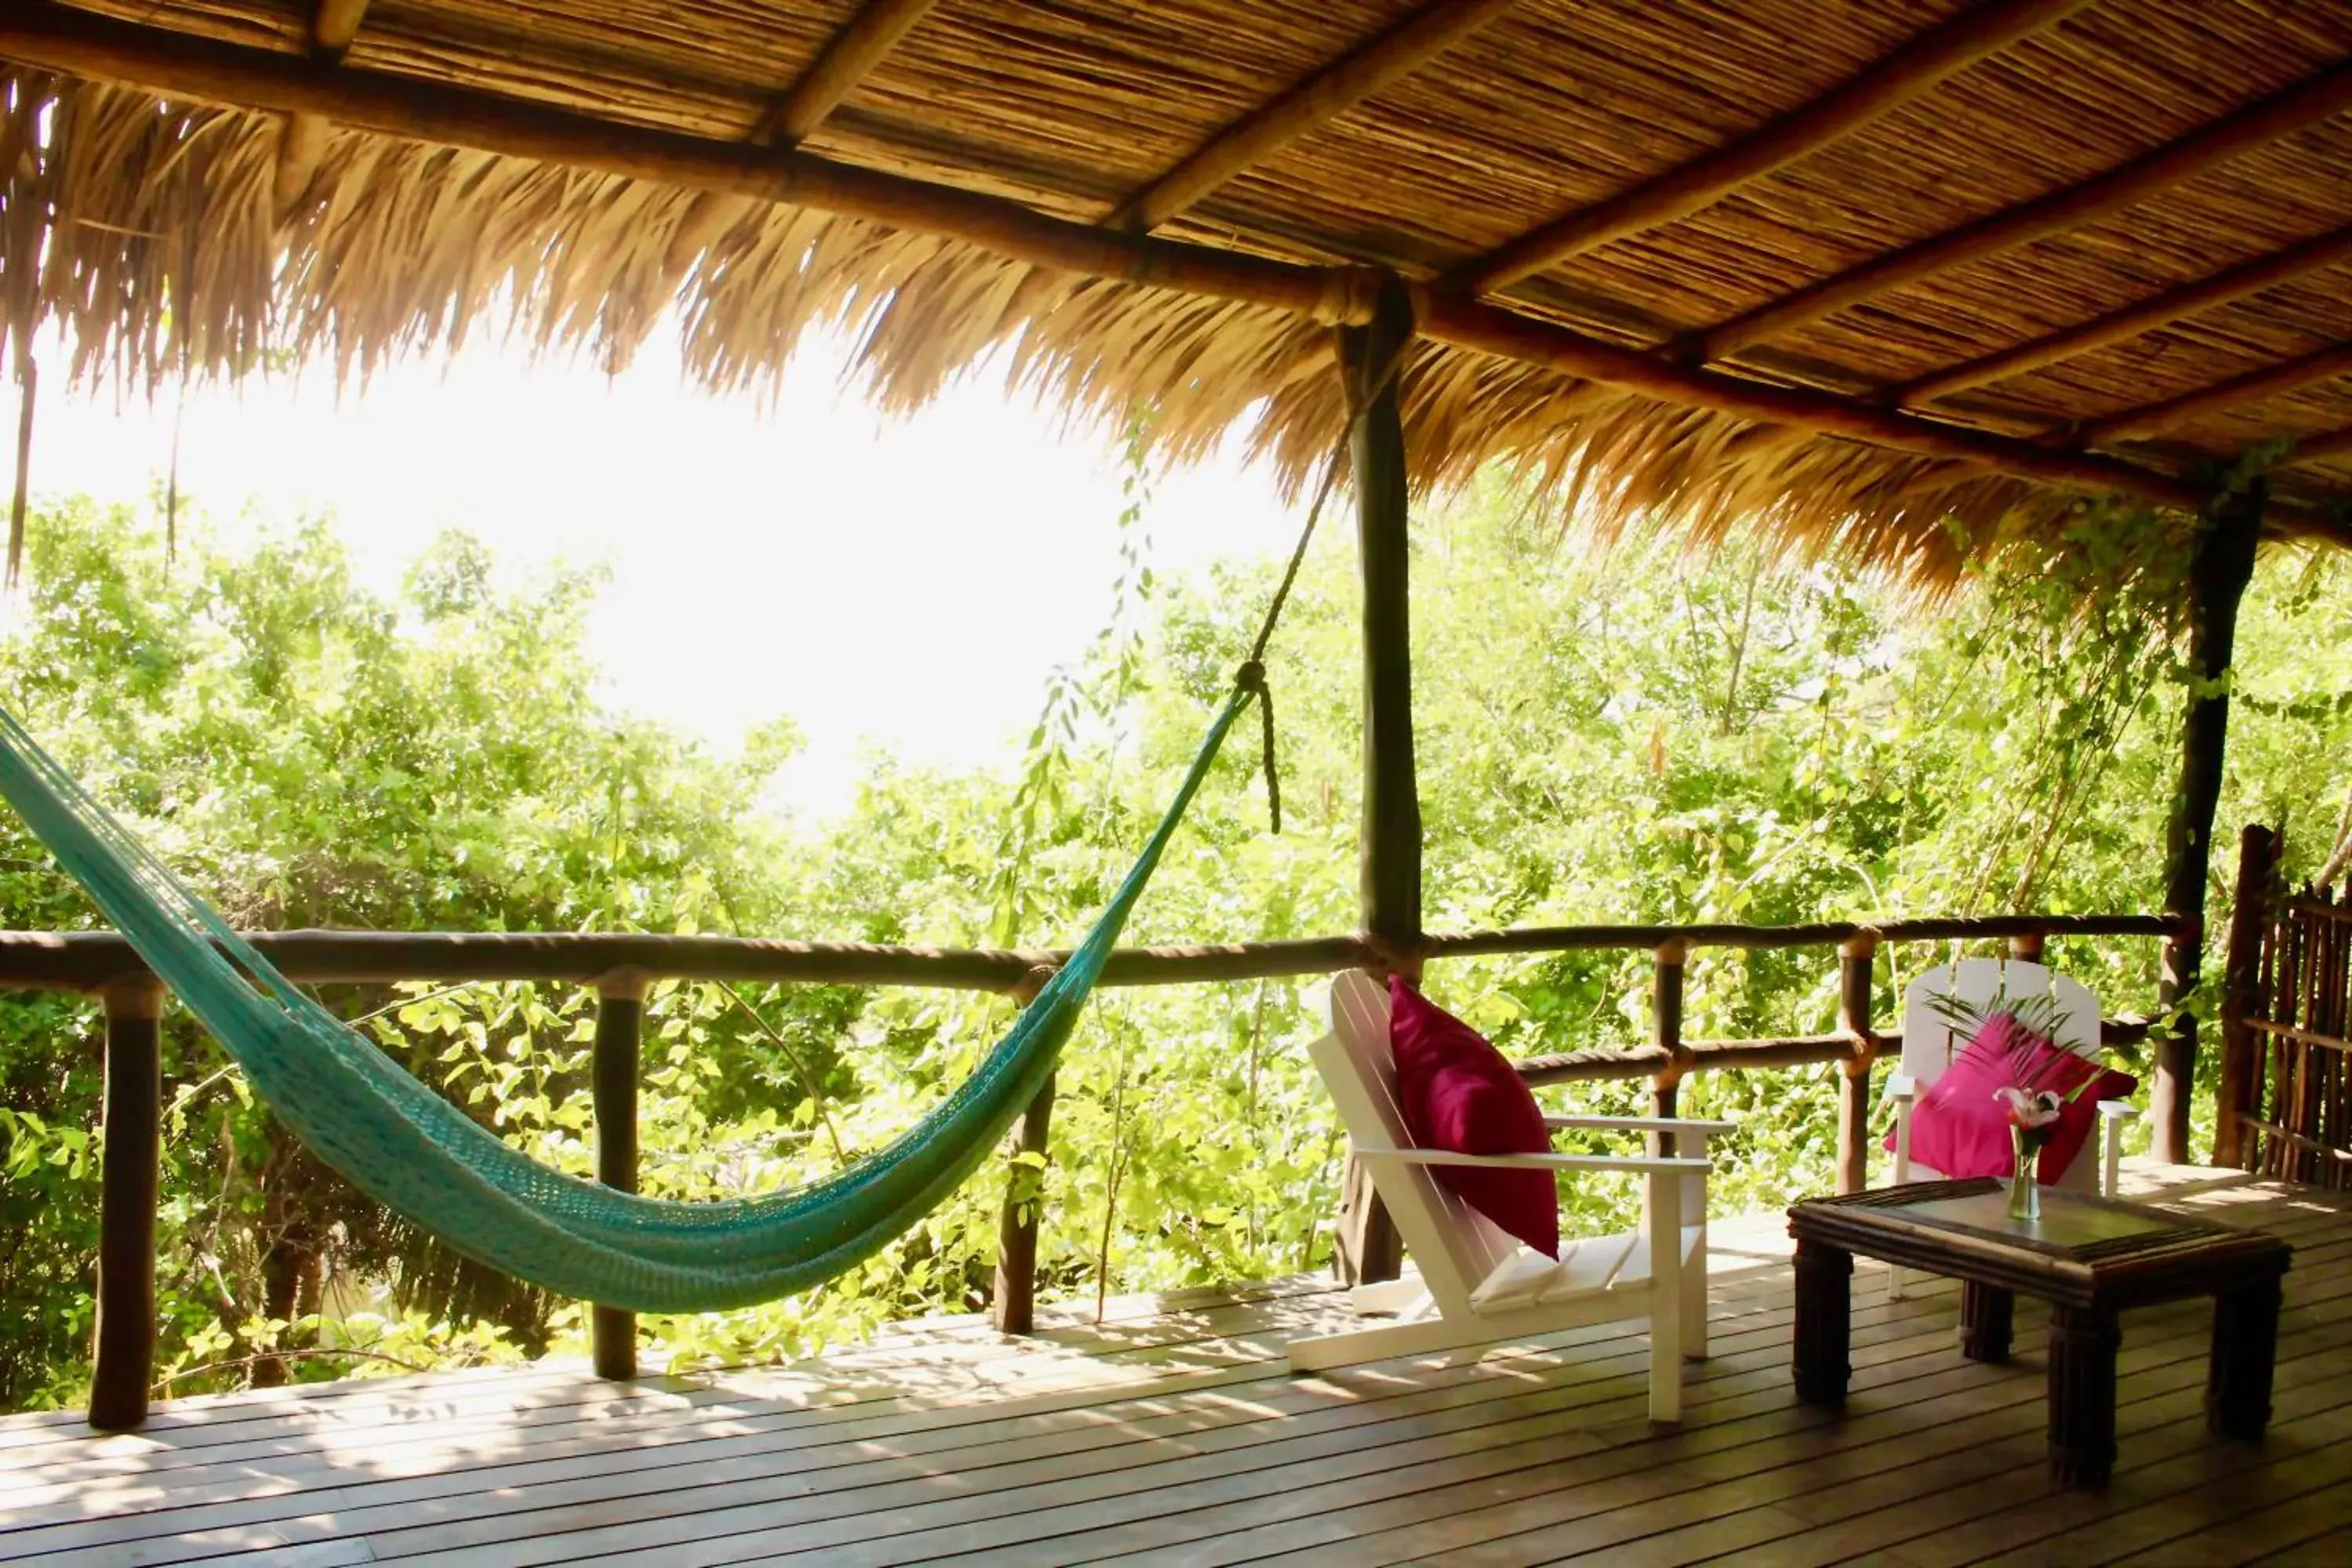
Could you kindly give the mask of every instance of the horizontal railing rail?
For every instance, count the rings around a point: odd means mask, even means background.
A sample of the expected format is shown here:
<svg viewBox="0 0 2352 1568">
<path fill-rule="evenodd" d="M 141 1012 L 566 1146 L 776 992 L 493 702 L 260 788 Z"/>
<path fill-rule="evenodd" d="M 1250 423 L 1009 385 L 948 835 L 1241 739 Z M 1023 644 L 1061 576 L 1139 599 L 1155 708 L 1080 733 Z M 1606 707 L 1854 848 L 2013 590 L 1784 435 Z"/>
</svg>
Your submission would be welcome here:
<svg viewBox="0 0 2352 1568">
<path fill-rule="evenodd" d="M 2037 958 L 2049 937 L 2158 937 L 2169 946 L 2191 936 L 2184 921 L 2157 914 L 2024 914 L 1799 924 L 1595 924 L 1426 934 L 1406 952 L 1360 934 L 1266 942 L 1119 949 L 1108 963 L 1101 983 L 1119 987 L 1303 977 L 1360 967 L 1382 970 L 1464 958 L 1597 951 L 1649 952 L 1654 973 L 1651 1038 L 1628 1049 L 1582 1050 L 1527 1058 L 1517 1065 L 1530 1084 L 1648 1079 L 1658 1115 L 1673 1116 L 1680 1080 L 1688 1074 L 1833 1063 L 1841 1068 L 1837 1169 L 1841 1191 L 1864 1184 L 1872 1064 L 1900 1037 L 1872 1028 L 1873 965 L 1877 946 L 1900 942 L 2000 941 L 2018 958 Z M 658 981 L 955 988 L 1025 997 L 1067 953 L 1049 949 L 969 949 L 628 933 L 291 931 L 255 932 L 248 940 L 290 979 L 306 984 L 544 983 L 593 987 L 599 997 L 591 1069 L 599 1180 L 633 1190 L 636 1178 L 637 1079 L 646 987 Z M 161 986 L 130 946 L 114 932 L 0 932 L 0 990 L 59 990 L 97 995 L 104 1004 L 106 1073 L 96 1350 L 89 1417 L 102 1427 L 136 1426 L 147 1412 L 154 1348 L 154 1236 L 161 1131 Z M 1685 964 L 1696 948 L 1766 950 L 1836 946 L 1842 969 L 1836 1032 L 1754 1039 L 1685 1039 L 1682 1026 Z M 1026 1332 L 1033 1317 L 1039 1193 L 1017 1182 L 1003 1214 L 994 1312 L 1003 1329 Z M 1394 1271 L 1397 1246 L 1368 1189 L 1353 1182 L 1339 1222 L 1357 1266 Z M 596 1369 L 611 1378 L 635 1374 L 635 1322 L 630 1312 L 599 1307 L 592 1317 Z M 1013 1131 L 1017 1149 L 1043 1155 L 1054 1092 L 1051 1080 Z M 2145 1037 L 2147 1020 L 2107 1019 L 2110 1041 Z"/>
<path fill-rule="evenodd" d="M 1815 1035 L 1754 1038 L 1687 1040 L 1683 1073 L 1771 1069 L 1847 1061 L 1856 1055 L 1856 1037 L 1843 1032 Z M 1625 1049 L 1591 1049 L 1521 1058 L 1514 1064 L 1524 1080 L 1533 1086 L 1653 1078 L 1675 1067 L 1672 1055 L 1659 1047 L 1646 1046 Z M 2101 1019 L 2101 1044 L 2112 1047 L 2139 1045 L 2154 1031 L 2156 1021 L 2143 1015 L 2126 1014 Z M 1872 1056 L 1900 1047 L 1901 1032 L 1872 1031 L 1867 1045 Z"/>
<path fill-rule="evenodd" d="M 451 932 L 422 933 L 301 930 L 250 933 L 247 939 L 290 979 L 310 984 L 385 984 L 402 981 L 593 983 L 621 971 L 693 981 L 934 987 L 1016 994 L 1038 969 L 1065 962 L 1067 950 L 953 948 L 630 933 Z M 1838 945 L 1858 940 L 1885 942 L 2176 935 L 2181 924 L 2170 916 L 2143 915 L 2025 915 L 1821 922 L 1799 925 L 1666 924 L 1549 926 L 1425 935 L 1412 956 L 1426 960 L 1661 947 L 1764 949 Z M 1124 948 L 1113 952 L 1101 983 L 1112 985 L 1178 984 L 1286 977 L 1391 965 L 1401 955 L 1392 948 L 1357 934 L 1265 942 Z M 121 936 L 110 931 L 58 932 L 0 931 L 0 989 L 58 989 L 90 993 L 150 973 Z"/>
</svg>

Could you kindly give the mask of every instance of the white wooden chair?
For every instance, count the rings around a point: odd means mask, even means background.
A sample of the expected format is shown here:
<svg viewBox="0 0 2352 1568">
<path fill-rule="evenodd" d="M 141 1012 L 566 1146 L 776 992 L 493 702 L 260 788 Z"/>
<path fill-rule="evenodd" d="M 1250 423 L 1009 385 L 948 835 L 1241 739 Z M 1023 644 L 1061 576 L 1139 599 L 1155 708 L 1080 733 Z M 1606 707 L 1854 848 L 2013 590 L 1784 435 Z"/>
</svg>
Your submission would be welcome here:
<svg viewBox="0 0 2352 1568">
<path fill-rule="evenodd" d="M 2095 995 L 2080 983 L 2034 963 L 2018 960 L 1974 958 L 1925 971 L 1906 987 L 1901 1069 L 1889 1077 L 1885 1095 L 1895 1107 L 1893 1183 L 1940 1179 L 1944 1173 L 1912 1160 L 1910 1149 L 1914 1106 L 1968 1044 L 1968 1036 L 1956 1029 L 1934 1005 L 1940 996 L 1954 995 L 1980 1008 L 2000 994 L 2011 999 L 2055 994 L 2058 1010 L 2054 1043 L 2084 1058 L 2103 1062 L 2100 1008 Z M 2077 1157 L 2057 1184 L 2064 1189 L 2110 1197 L 2116 1195 L 2123 1123 L 2139 1114 L 2127 1101 L 2099 1101 L 2098 1160 Z M 1891 1270 L 1889 1296 L 1899 1299 L 1904 1286 L 1901 1269 Z"/>
<path fill-rule="evenodd" d="M 1477 1157 L 1412 1147 L 1395 1094 L 1386 988 L 1366 973 L 1348 973 L 1335 979 L 1331 995 L 1333 1033 L 1309 1048 L 1359 1156 L 1395 1224 L 1418 1276 L 1357 1287 L 1351 1303 L 1360 1313 L 1393 1316 L 1393 1323 L 1292 1342 L 1288 1352 L 1293 1371 L 1317 1370 L 1551 1332 L 1589 1323 L 1646 1319 L 1651 1327 L 1650 1415 L 1661 1422 L 1679 1419 L 1682 1360 L 1706 1354 L 1706 1140 L 1733 1125 L 1723 1121 L 1597 1117 L 1546 1117 L 1551 1129 L 1607 1129 L 1677 1134 L 1691 1152 L 1684 1156 L 1620 1158 L 1550 1153 Z M 1534 1169 L 1555 1173 L 1629 1172 L 1646 1177 L 1643 1229 L 1635 1235 L 1564 1240 L 1558 1261 L 1520 1245 L 1433 1178 L 1439 1165 Z"/>
</svg>

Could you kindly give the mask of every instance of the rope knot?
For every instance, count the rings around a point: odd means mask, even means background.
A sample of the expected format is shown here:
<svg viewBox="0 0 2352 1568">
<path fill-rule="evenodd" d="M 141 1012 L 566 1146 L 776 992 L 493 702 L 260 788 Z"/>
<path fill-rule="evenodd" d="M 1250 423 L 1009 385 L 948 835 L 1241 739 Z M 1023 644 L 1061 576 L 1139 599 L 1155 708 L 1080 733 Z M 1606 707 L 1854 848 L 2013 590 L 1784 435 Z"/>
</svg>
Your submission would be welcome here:
<svg viewBox="0 0 2352 1568">
<path fill-rule="evenodd" d="M 1263 769 L 1267 789 L 1271 831 L 1278 836 L 1281 830 L 1281 798 L 1276 744 L 1276 724 L 1273 695 L 1263 661 L 1255 656 L 1239 667 L 1234 679 L 1237 690 L 1255 697 L 1261 714 Z"/>
</svg>

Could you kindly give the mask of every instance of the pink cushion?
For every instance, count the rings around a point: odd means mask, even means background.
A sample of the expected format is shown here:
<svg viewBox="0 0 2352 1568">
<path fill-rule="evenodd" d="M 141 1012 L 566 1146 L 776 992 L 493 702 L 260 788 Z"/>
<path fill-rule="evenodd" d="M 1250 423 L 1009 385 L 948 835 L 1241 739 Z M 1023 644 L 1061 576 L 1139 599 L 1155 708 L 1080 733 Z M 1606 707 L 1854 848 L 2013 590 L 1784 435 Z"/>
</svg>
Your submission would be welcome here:
<svg viewBox="0 0 2352 1568">
<path fill-rule="evenodd" d="M 1408 1131 L 1417 1147 L 1472 1154 L 1538 1153 L 1548 1152 L 1550 1139 L 1533 1095 L 1507 1059 L 1482 1036 L 1420 994 L 1407 983 L 1392 975 L 1391 1039 L 1397 1078 L 1397 1096 Z M 1553 1174 L 1542 1170 L 1486 1170 L 1431 1166 L 1437 1180 L 1507 1233 L 1548 1256 L 1558 1258 L 1559 1243 L 1558 1200 Z"/>
<path fill-rule="evenodd" d="M 1911 1148 L 1915 1159 L 1948 1177 L 2006 1176 L 2012 1171 L 2013 1151 L 2009 1121 L 1994 1092 L 2007 1084 L 2028 1083 L 2065 1099 L 2054 1129 L 2038 1156 L 2037 1179 L 2052 1184 L 2063 1176 L 2087 1141 L 2097 1118 L 2097 1101 L 2126 1097 L 2137 1088 L 2137 1078 L 2105 1068 L 2027 1031 L 2009 1014 L 1995 1014 L 1919 1100 L 1913 1113 Z"/>
</svg>

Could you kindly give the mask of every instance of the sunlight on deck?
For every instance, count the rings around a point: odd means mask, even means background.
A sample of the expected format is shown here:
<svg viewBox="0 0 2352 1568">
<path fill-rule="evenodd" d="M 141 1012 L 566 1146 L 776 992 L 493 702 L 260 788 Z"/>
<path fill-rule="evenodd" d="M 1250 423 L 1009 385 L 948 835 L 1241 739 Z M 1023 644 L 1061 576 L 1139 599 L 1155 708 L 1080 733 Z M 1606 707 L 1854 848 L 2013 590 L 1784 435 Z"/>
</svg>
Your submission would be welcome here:
<svg viewBox="0 0 2352 1568">
<path fill-rule="evenodd" d="M 1689 1373 L 1687 1420 L 1676 1430 L 1643 1419 L 1644 1340 L 1633 1325 L 1603 1325 L 1459 1355 L 1408 1358 L 1310 1377 L 1289 1376 L 1281 1361 L 1288 1339 L 1336 1326 L 1346 1308 L 1328 1280 L 1302 1279 L 1114 1302 L 1099 1328 L 1088 1306 L 1042 1310 L 1035 1339 L 1004 1340 L 974 1318 L 908 1323 L 874 1343 L 800 1366 L 607 1384 L 575 1364 L 362 1382 L 174 1403 L 139 1433 L 98 1437 L 65 1414 L 0 1418 L 0 1559 L 87 1563 L 525 1564 L 652 1557 L 663 1566 L 788 1560 L 815 1563 L 1186 1562 L 1775 1563 L 2338 1562 L 2352 1508 L 2352 1305 L 2345 1298 L 2352 1216 L 2341 1198 L 2207 1170 L 2138 1167 L 2137 1192 L 2294 1241 L 2271 1437 L 2258 1447 L 2208 1437 L 2201 1410 L 2209 1307 L 2198 1303 L 2126 1315 L 2117 1471 L 2104 1493 L 2054 1491 L 2042 1459 L 2043 1359 L 2028 1314 L 2011 1366 L 1973 1364 L 1953 1348 L 1957 1295 L 1939 1281 L 1888 1304 L 1874 1264 L 1855 1275 L 1853 1401 L 1843 1418 L 1796 1404 L 1790 1387 L 1788 1245 L 1777 1214 L 1717 1223 L 1713 1236 L 1712 1357 Z"/>
</svg>

